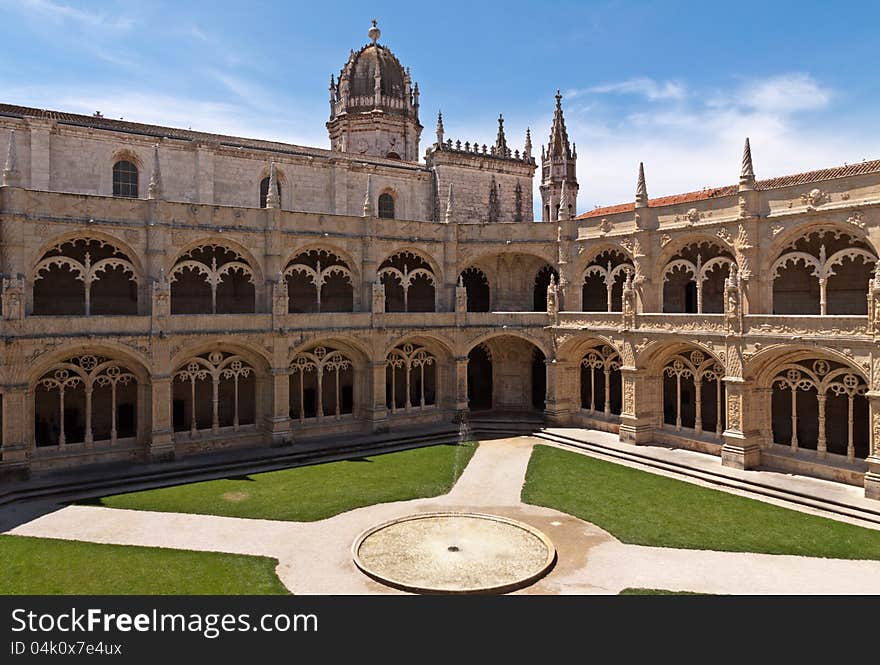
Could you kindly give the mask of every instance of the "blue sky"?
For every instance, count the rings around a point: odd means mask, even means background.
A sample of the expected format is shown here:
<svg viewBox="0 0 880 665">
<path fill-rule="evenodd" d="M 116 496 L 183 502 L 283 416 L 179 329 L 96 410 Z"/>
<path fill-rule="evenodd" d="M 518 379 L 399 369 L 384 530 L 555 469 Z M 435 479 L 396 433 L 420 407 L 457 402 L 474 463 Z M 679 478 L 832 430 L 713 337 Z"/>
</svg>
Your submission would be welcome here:
<svg viewBox="0 0 880 665">
<path fill-rule="evenodd" d="M 436 112 L 442 107 L 447 136 L 492 143 L 499 111 L 504 114 L 510 144 L 521 148 L 526 125 L 532 129 L 536 151 L 547 139 L 556 88 L 562 89 L 569 134 L 578 145 L 579 211 L 633 199 L 638 161 L 645 161 L 649 193 L 652 197 L 736 182 L 743 138 L 750 135 L 757 176 L 761 178 L 880 157 L 880 77 L 877 72 L 876 27 L 880 21 L 878 2 L 543 2 L 229 2 L 75 2 L 71 0 L 0 0 L 0 91 L 0 101 L 84 113 L 98 110 L 109 117 L 327 147 L 328 84 L 350 51 L 366 43 L 370 17 L 379 19 L 383 42 L 395 52 L 421 86 L 423 149 L 433 140 Z"/>
</svg>

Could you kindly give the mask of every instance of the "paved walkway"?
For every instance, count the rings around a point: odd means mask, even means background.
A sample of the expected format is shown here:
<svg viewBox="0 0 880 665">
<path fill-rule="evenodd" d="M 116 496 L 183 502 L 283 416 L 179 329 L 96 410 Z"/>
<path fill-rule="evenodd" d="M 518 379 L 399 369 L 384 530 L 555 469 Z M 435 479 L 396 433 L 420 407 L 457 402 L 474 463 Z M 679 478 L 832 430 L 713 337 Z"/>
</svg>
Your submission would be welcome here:
<svg viewBox="0 0 880 665">
<path fill-rule="evenodd" d="M 345 594 L 398 593 L 363 576 L 352 563 L 351 544 L 361 531 L 381 522 L 415 513 L 442 510 L 468 510 L 502 515 L 529 523 L 547 534 L 557 547 L 558 561 L 551 573 L 533 585 L 516 593 L 539 594 L 617 593 L 628 586 L 716 593 L 792 594 L 880 594 L 880 561 L 847 561 L 788 556 L 675 549 L 624 545 L 598 527 L 554 510 L 521 503 L 519 497 L 532 447 L 539 441 L 529 436 L 482 442 L 452 491 L 441 497 L 375 505 L 354 510 L 318 522 L 304 523 L 114 509 L 94 506 L 67 506 L 9 530 L 10 534 L 121 544 L 271 556 L 279 560 L 277 571 L 282 582 L 295 594 Z"/>
</svg>

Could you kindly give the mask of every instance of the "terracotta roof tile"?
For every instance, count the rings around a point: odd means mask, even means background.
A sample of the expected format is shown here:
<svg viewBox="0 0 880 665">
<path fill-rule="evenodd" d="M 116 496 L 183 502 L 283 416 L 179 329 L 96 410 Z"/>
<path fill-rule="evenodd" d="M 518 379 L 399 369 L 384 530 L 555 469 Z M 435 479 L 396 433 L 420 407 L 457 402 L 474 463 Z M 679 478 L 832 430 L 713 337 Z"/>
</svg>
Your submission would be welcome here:
<svg viewBox="0 0 880 665">
<path fill-rule="evenodd" d="M 880 172 L 880 160 L 872 160 L 844 166 L 812 171 L 757 181 L 757 190 L 770 190 L 828 180 L 836 178 Z M 649 207 L 657 207 L 710 199 L 736 194 L 738 190 L 737 184 L 659 198 L 649 200 Z M 634 203 L 627 203 L 597 208 L 577 216 L 577 219 L 585 219 L 634 211 Z"/>
</svg>

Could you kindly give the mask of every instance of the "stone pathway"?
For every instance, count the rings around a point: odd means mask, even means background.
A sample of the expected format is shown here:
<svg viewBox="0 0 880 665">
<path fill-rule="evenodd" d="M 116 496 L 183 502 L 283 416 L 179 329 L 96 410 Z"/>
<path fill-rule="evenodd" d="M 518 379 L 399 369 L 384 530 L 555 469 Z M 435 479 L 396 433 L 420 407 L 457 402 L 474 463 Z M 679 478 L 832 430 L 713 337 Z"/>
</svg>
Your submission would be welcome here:
<svg viewBox="0 0 880 665">
<path fill-rule="evenodd" d="M 556 545 L 559 560 L 549 575 L 517 593 L 536 594 L 617 593 L 628 586 L 717 593 L 790 594 L 880 594 L 880 561 L 849 561 L 790 556 L 675 549 L 624 545 L 598 527 L 554 510 L 521 503 L 519 497 L 532 447 L 539 441 L 528 436 L 482 442 L 452 491 L 441 497 L 375 505 L 354 510 L 317 522 L 305 523 L 115 509 L 95 506 L 67 506 L 11 529 L 8 534 L 119 544 L 271 556 L 279 560 L 277 571 L 282 582 L 295 594 L 347 594 L 398 593 L 360 574 L 352 562 L 351 545 L 360 532 L 381 522 L 416 513 L 443 510 L 461 510 L 490 513 L 523 521 L 545 532 Z"/>
</svg>

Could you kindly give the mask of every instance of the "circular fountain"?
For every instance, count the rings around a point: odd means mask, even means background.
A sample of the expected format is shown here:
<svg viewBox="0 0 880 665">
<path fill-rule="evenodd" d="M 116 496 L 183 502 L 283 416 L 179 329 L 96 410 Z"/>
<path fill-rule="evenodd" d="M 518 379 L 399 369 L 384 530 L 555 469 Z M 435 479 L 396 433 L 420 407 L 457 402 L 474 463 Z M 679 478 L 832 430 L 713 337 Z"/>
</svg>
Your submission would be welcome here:
<svg viewBox="0 0 880 665">
<path fill-rule="evenodd" d="M 443 512 L 413 515 L 390 521 L 368 529 L 355 540 L 352 547 L 354 561 L 358 568 L 373 579 L 392 587 L 417 593 L 466 594 L 506 593 L 529 585 L 549 572 L 556 560 L 555 546 L 543 533 L 524 523 L 493 515 L 474 513 Z"/>
</svg>

